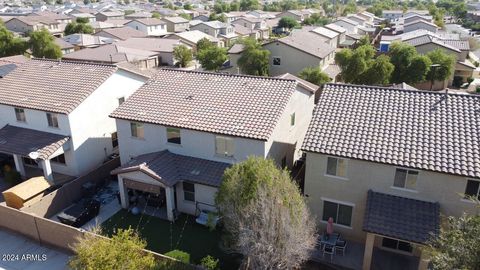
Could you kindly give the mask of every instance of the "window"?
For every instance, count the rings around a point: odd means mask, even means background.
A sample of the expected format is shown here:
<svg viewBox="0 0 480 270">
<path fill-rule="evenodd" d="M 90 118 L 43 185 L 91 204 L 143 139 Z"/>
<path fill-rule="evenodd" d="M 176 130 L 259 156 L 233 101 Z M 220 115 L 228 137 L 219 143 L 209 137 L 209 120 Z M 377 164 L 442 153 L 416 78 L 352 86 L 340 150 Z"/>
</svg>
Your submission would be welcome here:
<svg viewBox="0 0 480 270">
<path fill-rule="evenodd" d="M 220 136 L 216 136 L 216 154 L 219 155 L 228 157 L 232 157 L 234 154 L 234 139 L 232 138 L 224 137 Z"/>
<path fill-rule="evenodd" d="M 384 237 L 382 241 L 382 246 L 387 248 L 394 249 L 411 253 L 412 251 L 412 246 L 410 243 L 403 241 L 401 241 L 394 239 Z"/>
<path fill-rule="evenodd" d="M 184 196 L 184 200 L 188 201 L 195 202 L 195 185 L 192 183 L 187 182 L 183 182 L 183 188 Z"/>
<path fill-rule="evenodd" d="M 124 104 L 125 98 L 126 97 L 122 97 L 118 98 L 118 103 L 120 106 L 123 102 Z"/>
<path fill-rule="evenodd" d="M 118 146 L 118 134 L 119 133 L 115 132 L 111 134 L 112 147 L 114 148 Z"/>
<path fill-rule="evenodd" d="M 333 218 L 334 222 L 334 223 L 346 226 L 351 226 L 351 221 L 352 217 L 353 207 L 348 205 L 345 205 L 324 200 L 323 211 L 323 215 L 322 220 L 327 221 L 331 217 Z"/>
<path fill-rule="evenodd" d="M 45 114 L 47 115 L 48 126 L 57 128 L 59 127 L 58 122 L 58 115 L 54 113 L 49 113 Z"/>
<path fill-rule="evenodd" d="M 295 113 L 294 113 L 290 115 L 290 126 L 294 126 L 295 124 Z"/>
<path fill-rule="evenodd" d="M 280 57 L 273 57 L 273 65 L 274 65 L 278 66 L 281 65 L 281 61 Z"/>
<path fill-rule="evenodd" d="M 65 157 L 65 155 L 63 154 L 60 155 L 55 157 L 51 159 L 51 161 L 57 163 L 66 164 Z"/>
<path fill-rule="evenodd" d="M 328 157 L 327 162 L 327 175 L 342 177 L 346 177 L 346 160 L 340 158 Z"/>
<path fill-rule="evenodd" d="M 38 166 L 38 165 L 35 160 L 32 159 L 28 157 L 23 157 L 23 163 L 26 165 L 34 166 Z"/>
<path fill-rule="evenodd" d="M 26 122 L 26 118 L 25 114 L 24 109 L 17 108 L 13 109 L 15 110 L 16 120 L 20 122 Z"/>
<path fill-rule="evenodd" d="M 396 187 L 408 189 L 415 189 L 416 187 L 418 175 L 418 171 L 415 171 L 403 169 L 396 169 L 395 177 L 393 186 Z"/>
<path fill-rule="evenodd" d="M 132 137 L 141 138 L 143 139 L 144 137 L 144 128 L 142 123 L 139 123 L 133 122 L 129 125 L 131 125 L 131 135 Z"/>
<path fill-rule="evenodd" d="M 181 144 L 181 142 L 180 129 L 174 128 L 167 128 L 167 142 L 175 144 Z"/>
<path fill-rule="evenodd" d="M 465 199 L 468 199 L 471 195 L 471 197 L 480 199 L 480 181 L 470 180 L 468 180 L 467 183 L 465 193 Z"/>
</svg>

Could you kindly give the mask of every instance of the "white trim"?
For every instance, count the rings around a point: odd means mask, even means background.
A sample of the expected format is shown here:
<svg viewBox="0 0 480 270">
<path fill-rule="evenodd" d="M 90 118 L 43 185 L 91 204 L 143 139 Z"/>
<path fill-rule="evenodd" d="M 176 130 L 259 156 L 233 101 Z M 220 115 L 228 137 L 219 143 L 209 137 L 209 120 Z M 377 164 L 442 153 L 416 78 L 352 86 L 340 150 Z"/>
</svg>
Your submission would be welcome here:
<svg viewBox="0 0 480 270">
<path fill-rule="evenodd" d="M 404 183 L 405 187 L 398 187 L 394 186 L 395 182 L 396 171 L 399 169 L 406 170 L 407 172 L 407 173 L 406 177 L 409 177 L 408 176 L 408 172 L 410 171 L 417 172 L 417 177 L 415 185 L 416 188 L 418 185 L 420 173 L 420 170 L 412 169 L 403 167 L 395 166 L 395 169 L 393 177 L 393 182 L 391 188 L 398 189 L 403 191 L 407 191 L 414 192 L 418 193 L 418 191 L 413 189 L 406 188 L 407 180 L 406 178 Z"/>
<path fill-rule="evenodd" d="M 327 223 L 327 221 L 324 221 L 323 218 L 324 204 L 325 206 L 324 202 L 326 201 L 340 205 L 348 206 L 352 207 L 352 210 L 350 220 L 350 226 L 345 225 L 334 222 L 335 225 L 344 228 L 349 229 L 353 229 L 353 225 L 354 215 L 355 205 L 354 203 L 341 201 L 336 200 L 323 197 L 320 197 L 323 203 L 322 212 L 322 217 L 320 217 L 320 222 L 323 223 Z M 337 207 L 337 219 L 338 215 L 339 207 Z"/>
<path fill-rule="evenodd" d="M 418 190 L 416 190 L 405 188 L 398 187 L 394 186 L 389 187 L 396 190 L 397 190 L 409 192 L 414 193 L 418 193 Z"/>
<path fill-rule="evenodd" d="M 349 159 L 341 157 L 329 155 L 327 155 L 325 171 L 324 176 L 344 180 L 349 180 L 347 176 L 348 176 Z M 337 161 L 336 172 L 338 169 L 338 160 L 342 159 L 343 160 L 345 161 L 345 170 L 346 176 L 344 176 L 332 175 L 328 174 L 328 158 L 332 158 L 337 159 Z"/>
<path fill-rule="evenodd" d="M 355 203 L 348 202 L 344 201 L 341 201 L 337 200 L 324 197 L 320 197 L 321 200 L 323 201 L 327 201 L 339 204 L 343 204 L 344 205 L 355 207 Z"/>
</svg>

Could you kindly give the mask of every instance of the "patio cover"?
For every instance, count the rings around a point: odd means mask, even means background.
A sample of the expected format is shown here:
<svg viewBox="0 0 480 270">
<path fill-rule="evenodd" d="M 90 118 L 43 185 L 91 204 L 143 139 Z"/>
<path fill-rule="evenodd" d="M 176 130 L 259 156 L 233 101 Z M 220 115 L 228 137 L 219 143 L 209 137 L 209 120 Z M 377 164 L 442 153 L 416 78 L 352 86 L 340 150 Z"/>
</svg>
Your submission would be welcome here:
<svg viewBox="0 0 480 270">
<path fill-rule="evenodd" d="M 47 160 L 51 155 L 65 144 L 70 138 L 67 136 L 24 128 L 8 125 L 6 125 L 0 129 L 0 152 L 12 154 L 16 154 L 22 156 L 27 156 L 32 152 L 36 152 L 39 154 L 38 159 Z"/>
<path fill-rule="evenodd" d="M 173 186 L 179 182 L 183 181 L 187 181 L 210 186 L 219 187 L 221 183 L 224 171 L 227 168 L 232 165 L 227 163 L 219 162 L 198 158 L 180 155 L 172 153 L 167 150 L 141 155 L 136 157 L 123 166 L 112 171 L 111 174 L 119 174 L 137 171 L 140 171 L 169 187 Z"/>
<path fill-rule="evenodd" d="M 363 227 L 364 231 L 397 239 L 421 244 L 425 244 L 430 238 L 432 233 L 438 235 L 440 224 L 440 208 L 439 204 L 430 202 L 413 199 L 376 192 L 368 190 L 367 205 L 365 212 Z"/>
</svg>

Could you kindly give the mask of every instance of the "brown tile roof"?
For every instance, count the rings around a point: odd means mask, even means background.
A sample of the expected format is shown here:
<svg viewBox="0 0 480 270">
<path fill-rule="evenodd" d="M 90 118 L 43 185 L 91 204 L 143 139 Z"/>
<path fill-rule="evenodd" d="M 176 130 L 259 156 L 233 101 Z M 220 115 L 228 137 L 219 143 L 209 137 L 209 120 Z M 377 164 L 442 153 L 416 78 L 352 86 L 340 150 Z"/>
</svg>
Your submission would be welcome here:
<svg viewBox="0 0 480 270">
<path fill-rule="evenodd" d="M 95 36 L 99 36 L 110 37 L 112 36 L 121 40 L 124 40 L 135 37 L 146 37 L 146 34 L 140 31 L 127 26 L 118 28 L 103 29 L 103 30 L 96 33 Z M 109 35 L 102 35 L 102 33 L 105 33 Z"/>
<path fill-rule="evenodd" d="M 27 156 L 32 152 L 37 152 L 39 155 L 38 159 L 46 160 L 65 143 L 69 140 L 69 137 L 67 136 L 25 128 L 8 125 L 6 125 L 0 129 L 0 151 L 6 153 L 17 154 L 23 156 Z"/>
<path fill-rule="evenodd" d="M 148 59 L 157 56 L 159 53 L 145 50 L 128 48 L 115 44 L 108 44 L 110 45 L 105 45 L 95 48 L 87 48 L 71 53 L 64 55 L 62 59 L 73 60 L 77 60 L 106 63 L 116 63 L 126 61 L 136 61 Z"/>
<path fill-rule="evenodd" d="M 115 43 L 123 47 L 141 50 L 145 50 L 157 52 L 172 52 L 175 47 L 182 44 L 178 39 L 151 38 L 131 38 L 124 40 Z"/>
<path fill-rule="evenodd" d="M 289 46 L 297 49 L 311 55 L 322 59 L 326 57 L 331 53 L 335 51 L 335 48 L 332 47 L 325 43 L 323 38 L 316 34 L 306 31 L 294 30 L 289 36 L 282 38 L 278 39 L 277 41 Z"/>
<path fill-rule="evenodd" d="M 58 24 L 59 23 L 55 20 L 49 17 L 43 16 L 20 16 L 16 17 L 9 20 L 12 20 L 16 19 L 28 25 L 34 26 L 40 23 L 48 25 L 54 24 Z"/>
<path fill-rule="evenodd" d="M 141 19 L 135 19 L 132 21 L 136 21 L 142 24 L 148 26 L 163 25 L 167 24 L 165 22 L 159 19 L 153 18 L 143 18 Z"/>
<path fill-rule="evenodd" d="M 49 60 L 33 59 L 16 68 L 16 69 L 0 80 L 0 104 L 33 109 L 67 114 L 71 112 L 79 105 L 108 78 L 118 69 L 112 65 L 89 64 L 87 63 Z"/>
<path fill-rule="evenodd" d="M 226 74 L 163 69 L 158 72 L 156 76 L 139 89 L 133 95 L 111 114 L 111 117 L 129 120 L 203 131 L 213 133 L 264 140 L 268 139 L 276 126 L 279 119 L 296 88 L 296 82 L 292 80 L 273 78 Z"/>
<path fill-rule="evenodd" d="M 309 82 L 292 74 L 288 73 L 287 73 L 277 76 L 279 78 L 288 79 L 297 81 L 298 85 L 299 85 L 306 90 L 312 93 L 315 93 L 319 88 L 319 86 Z"/>
<path fill-rule="evenodd" d="M 448 94 L 415 90 L 395 89 L 384 87 L 332 84 L 326 84 L 323 89 L 303 144 L 302 149 L 306 151 L 337 156 L 437 172 L 480 178 L 480 117 L 480 96 L 476 95 Z"/>
<path fill-rule="evenodd" d="M 112 171 L 112 174 L 120 174 L 135 171 L 140 171 L 150 176 L 168 186 L 173 186 L 179 182 L 184 181 L 192 182 L 210 186 L 219 187 L 221 183 L 225 169 L 231 166 L 230 164 L 203 159 L 180 155 L 172 153 L 167 150 L 146 154 L 136 157 L 123 166 Z"/>
</svg>

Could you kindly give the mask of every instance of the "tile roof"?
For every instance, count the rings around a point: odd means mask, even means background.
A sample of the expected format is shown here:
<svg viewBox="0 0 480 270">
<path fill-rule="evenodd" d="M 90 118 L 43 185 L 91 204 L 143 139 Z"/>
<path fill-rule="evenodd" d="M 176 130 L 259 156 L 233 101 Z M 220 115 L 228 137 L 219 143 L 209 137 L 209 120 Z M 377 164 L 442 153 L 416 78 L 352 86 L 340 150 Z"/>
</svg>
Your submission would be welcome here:
<svg viewBox="0 0 480 270">
<path fill-rule="evenodd" d="M 206 38 L 211 41 L 215 43 L 219 42 L 219 40 L 218 39 L 199 30 L 190 30 L 192 31 L 188 31 L 177 33 L 176 33 L 172 36 L 176 36 L 180 38 L 196 44 L 201 40 L 201 39 Z"/>
<path fill-rule="evenodd" d="M 335 51 L 335 48 L 332 47 L 324 42 L 324 39 L 318 35 L 313 33 L 299 30 L 300 31 L 294 31 L 288 36 L 279 39 L 273 42 L 277 41 L 299 50 L 305 52 L 309 54 L 323 59 L 331 53 Z"/>
<path fill-rule="evenodd" d="M 66 36 L 63 37 L 63 40 L 73 45 L 76 45 L 84 47 L 94 47 L 102 45 L 109 44 L 113 43 L 114 39 L 104 37 L 100 36 L 95 36 L 88 34 L 82 34 L 76 33 L 78 34 L 73 34 Z"/>
<path fill-rule="evenodd" d="M 383 87 L 365 86 L 342 84 L 325 84 L 301 149 L 306 151 L 332 155 L 424 170 L 480 178 L 480 117 L 480 96 L 474 95 L 448 94 L 424 91 L 413 91 Z"/>
<path fill-rule="evenodd" d="M 183 44 L 177 39 L 155 38 L 131 38 L 116 42 L 117 45 L 127 48 L 142 50 L 146 50 L 156 52 L 172 52 L 175 47 Z"/>
<path fill-rule="evenodd" d="M 163 25 L 167 24 L 165 22 L 159 19 L 153 18 L 142 18 L 138 19 L 138 18 L 131 22 L 136 21 L 142 24 L 148 26 Z"/>
<path fill-rule="evenodd" d="M 317 27 L 310 31 L 313 32 L 331 39 L 336 37 L 340 34 L 336 32 L 327 28 L 323 27 Z"/>
<path fill-rule="evenodd" d="M 420 23 L 425 24 L 436 27 L 439 27 L 435 24 L 422 19 L 418 19 L 420 20 L 415 20 L 404 24 L 404 28 L 405 26 L 409 26 L 411 25 Z"/>
<path fill-rule="evenodd" d="M 48 25 L 57 24 L 59 23 L 55 20 L 49 17 L 43 16 L 20 16 L 16 17 L 9 20 L 12 20 L 16 19 L 28 25 L 34 26 L 35 25 L 39 23 L 45 24 Z"/>
<path fill-rule="evenodd" d="M 219 187 L 221 183 L 225 169 L 231 166 L 230 164 L 203 159 L 180 155 L 172 153 L 167 150 L 141 155 L 134 158 L 123 166 L 112 171 L 112 174 L 121 174 L 136 171 L 140 171 L 148 175 L 170 187 L 182 181 L 193 182 L 210 186 Z"/>
<path fill-rule="evenodd" d="M 333 23 L 331 23 L 324 26 L 324 27 L 334 31 L 338 33 L 345 33 L 346 31 L 346 29 L 340 26 Z"/>
<path fill-rule="evenodd" d="M 174 23 L 187 23 L 190 21 L 182 17 L 178 16 L 174 16 L 172 17 L 166 17 L 162 18 L 162 20 Z"/>
<path fill-rule="evenodd" d="M 363 230 L 369 232 L 406 241 L 424 244 L 431 238 L 432 234 L 438 235 L 440 227 L 440 205 L 436 203 L 418 200 L 376 192 L 369 189 L 367 199 L 367 204 L 364 217 Z"/>
<path fill-rule="evenodd" d="M 442 40 L 435 37 L 427 34 L 428 35 L 425 35 L 414 38 L 409 39 L 404 42 L 416 47 L 431 43 L 435 44 L 440 46 L 454 51 L 458 52 L 462 51 L 460 49 L 454 46 L 455 45 L 463 47 L 464 46 L 461 41 L 457 41 L 451 42 Z M 466 41 L 467 43 L 467 47 L 468 45 L 468 41 Z"/>
<path fill-rule="evenodd" d="M 202 24 L 206 25 L 212 28 L 218 29 L 225 28 L 229 27 L 229 24 L 218 21 L 215 20 L 215 21 L 202 22 Z"/>
<path fill-rule="evenodd" d="M 23 156 L 27 156 L 32 152 L 37 152 L 39 155 L 38 159 L 44 160 L 48 159 L 51 155 L 65 144 L 70 138 L 67 136 L 20 127 L 6 125 L 0 129 L 0 152 L 16 154 Z"/>
<path fill-rule="evenodd" d="M 95 36 L 103 36 L 108 37 L 112 36 L 117 38 L 121 40 L 125 40 L 129 38 L 138 37 L 146 37 L 146 34 L 140 31 L 127 26 L 123 26 L 125 27 L 116 28 L 104 29 L 102 31 L 95 33 Z M 102 35 L 102 33 L 105 33 L 109 35 Z"/>
<path fill-rule="evenodd" d="M 54 37 L 54 41 L 56 45 L 57 44 L 60 48 L 61 49 L 73 49 L 74 47 L 73 45 L 60 38 Z"/>
<path fill-rule="evenodd" d="M 95 62 L 108 63 L 116 63 L 126 61 L 130 61 L 128 62 L 143 60 L 151 58 L 156 56 L 159 54 L 156 52 L 138 49 L 134 49 L 121 46 L 117 44 L 108 44 L 110 45 L 105 45 L 95 48 L 87 48 L 70 53 L 63 56 L 63 59 L 72 60 L 78 60 Z"/>
<path fill-rule="evenodd" d="M 292 74 L 288 73 L 287 73 L 277 76 L 279 78 L 288 79 L 297 81 L 298 85 L 304 89 L 312 93 L 315 93 L 319 88 L 319 86 L 309 82 Z"/>
<path fill-rule="evenodd" d="M 170 69 L 163 69 L 158 72 L 156 76 L 138 90 L 118 108 L 110 116 L 116 118 L 182 128 L 261 140 L 268 140 L 296 88 L 296 81 L 274 78 L 202 72 L 185 71 Z"/>
<path fill-rule="evenodd" d="M 67 114 L 71 112 L 79 105 L 108 78 L 115 72 L 117 67 L 110 65 L 91 64 L 76 62 L 36 59 L 33 59 L 23 64 L 19 67 L 0 80 L 0 104 Z"/>
</svg>

